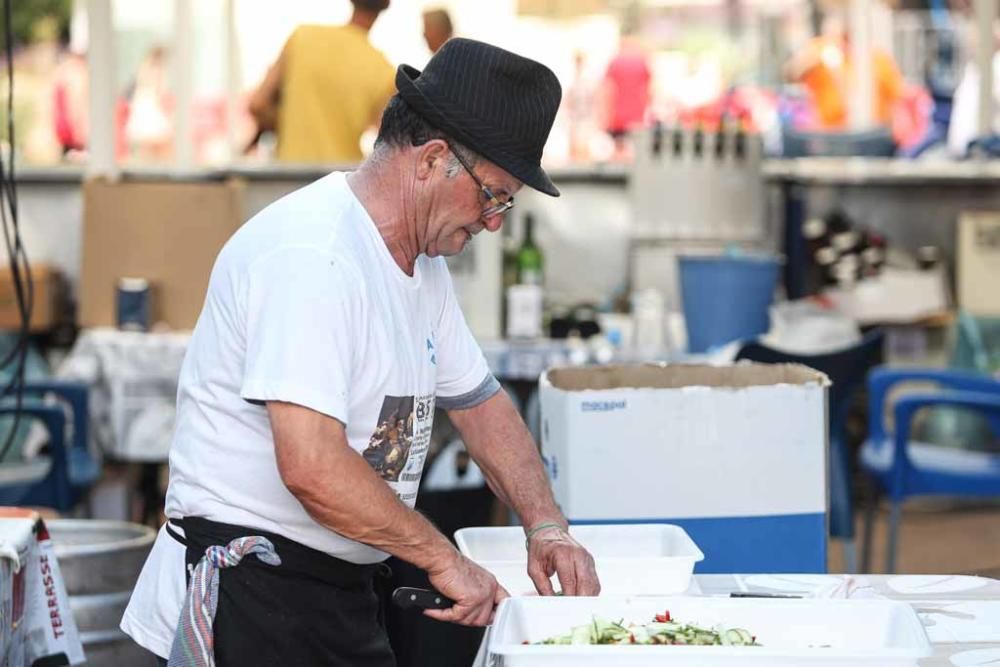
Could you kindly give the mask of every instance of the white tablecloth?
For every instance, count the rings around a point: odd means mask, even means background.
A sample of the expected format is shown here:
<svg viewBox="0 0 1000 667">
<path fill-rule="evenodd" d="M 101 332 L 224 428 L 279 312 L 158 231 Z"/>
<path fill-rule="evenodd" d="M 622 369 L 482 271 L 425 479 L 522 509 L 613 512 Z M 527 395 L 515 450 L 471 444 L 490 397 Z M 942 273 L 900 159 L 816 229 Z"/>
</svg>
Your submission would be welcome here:
<svg viewBox="0 0 1000 667">
<path fill-rule="evenodd" d="M 173 432 L 177 383 L 187 344 L 190 339 L 190 333 L 153 333 L 125 332 L 112 329 L 90 329 L 82 332 L 73 348 L 56 372 L 57 378 L 85 382 L 91 387 L 90 402 L 91 437 L 106 455 L 124 461 L 160 462 L 166 460 Z"/>
</svg>

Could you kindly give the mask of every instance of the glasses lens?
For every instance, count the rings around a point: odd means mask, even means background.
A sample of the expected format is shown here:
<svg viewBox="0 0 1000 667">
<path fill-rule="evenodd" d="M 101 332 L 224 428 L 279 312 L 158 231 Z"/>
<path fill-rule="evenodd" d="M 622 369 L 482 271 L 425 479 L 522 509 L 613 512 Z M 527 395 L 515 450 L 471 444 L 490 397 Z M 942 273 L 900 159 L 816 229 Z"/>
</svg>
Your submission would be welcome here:
<svg viewBox="0 0 1000 667">
<path fill-rule="evenodd" d="M 482 217 L 487 218 L 504 214 L 513 207 L 513 201 L 512 199 L 506 202 L 486 208 L 482 213 Z"/>
</svg>

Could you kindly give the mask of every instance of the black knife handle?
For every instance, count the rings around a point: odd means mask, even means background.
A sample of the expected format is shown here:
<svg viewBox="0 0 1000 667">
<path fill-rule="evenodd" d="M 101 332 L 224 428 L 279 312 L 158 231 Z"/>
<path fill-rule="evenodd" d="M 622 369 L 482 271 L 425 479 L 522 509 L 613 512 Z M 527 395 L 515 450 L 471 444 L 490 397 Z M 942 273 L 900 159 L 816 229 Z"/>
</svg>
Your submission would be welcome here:
<svg viewBox="0 0 1000 667">
<path fill-rule="evenodd" d="M 454 601 L 441 594 L 436 591 L 422 588 L 404 587 L 400 587 L 393 592 L 392 599 L 393 603 L 404 609 L 410 608 L 429 609 L 446 609 L 454 606 Z"/>
</svg>

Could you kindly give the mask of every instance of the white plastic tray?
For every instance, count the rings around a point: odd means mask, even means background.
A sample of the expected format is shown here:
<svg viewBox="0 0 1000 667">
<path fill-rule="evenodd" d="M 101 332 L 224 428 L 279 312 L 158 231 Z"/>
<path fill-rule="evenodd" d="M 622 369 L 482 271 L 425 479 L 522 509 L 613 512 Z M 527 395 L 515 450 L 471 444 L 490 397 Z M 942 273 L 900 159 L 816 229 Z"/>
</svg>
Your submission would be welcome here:
<svg viewBox="0 0 1000 667">
<path fill-rule="evenodd" d="M 637 594 L 664 595 L 682 593 L 688 589 L 695 564 L 704 559 L 703 553 L 681 527 L 667 524 L 616 524 L 604 525 L 570 526 L 570 534 L 594 555 L 603 594 Z M 454 534 L 461 553 L 491 572 L 512 596 L 536 594 L 535 586 L 527 574 L 527 558 L 523 528 L 518 527 L 462 528 Z"/>
<path fill-rule="evenodd" d="M 909 604 L 887 600 L 843 600 L 825 599 L 779 600 L 649 596 L 604 596 L 597 598 L 528 597 L 506 599 L 500 605 L 489 637 L 489 665 L 508 667 L 558 667 L 606 665 L 715 667 L 733 665 L 748 666 L 818 664 L 826 665 L 876 665 L 886 667 L 912 665 L 933 652 L 921 622 Z M 703 646 L 587 646 L 523 645 L 568 632 L 573 626 L 588 623 L 594 616 L 643 624 L 667 609 L 676 620 L 707 626 L 742 627 L 755 635 L 761 646 L 743 647 Z"/>
</svg>

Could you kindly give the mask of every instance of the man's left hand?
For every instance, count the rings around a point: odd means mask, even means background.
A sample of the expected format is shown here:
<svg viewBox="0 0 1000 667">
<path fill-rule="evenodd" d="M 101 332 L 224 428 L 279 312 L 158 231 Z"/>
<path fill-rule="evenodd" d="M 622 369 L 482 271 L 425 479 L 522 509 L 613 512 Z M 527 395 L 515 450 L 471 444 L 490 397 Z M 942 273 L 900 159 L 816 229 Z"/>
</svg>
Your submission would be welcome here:
<svg viewBox="0 0 1000 667">
<path fill-rule="evenodd" d="M 528 553 L 528 573 L 541 595 L 551 595 L 555 593 L 549 577 L 557 573 L 563 595 L 574 596 L 597 596 L 601 588 L 597 575 L 594 560 L 590 553 L 571 536 L 566 529 L 559 526 L 551 526 L 532 534 L 527 543 Z"/>
</svg>

